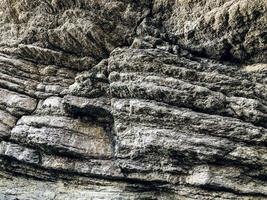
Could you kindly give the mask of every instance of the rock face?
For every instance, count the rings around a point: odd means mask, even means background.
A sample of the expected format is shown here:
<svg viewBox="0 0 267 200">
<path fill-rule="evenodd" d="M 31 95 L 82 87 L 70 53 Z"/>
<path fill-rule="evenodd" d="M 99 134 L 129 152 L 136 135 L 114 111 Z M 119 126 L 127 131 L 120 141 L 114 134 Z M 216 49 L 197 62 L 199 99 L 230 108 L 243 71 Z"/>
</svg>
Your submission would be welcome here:
<svg viewBox="0 0 267 200">
<path fill-rule="evenodd" d="M 168 32 L 176 36 L 177 43 L 199 55 L 211 57 L 223 60 L 227 60 L 249 62 L 267 62 L 266 49 L 266 45 L 267 41 L 266 36 L 267 10 L 266 5 L 266 1 L 262 0 L 204 0 L 190 0 L 186 1 L 182 0 L 171 1 L 161 0 L 155 0 L 154 7 L 155 12 L 159 12 L 162 23 Z"/>
<path fill-rule="evenodd" d="M 267 4 L 265 0 L 188 0 L 144 0 L 138 1 L 112 0 L 2 0 L 0 8 L 0 200 L 11 200 L 42 199 L 46 200 L 129 199 L 267 199 L 267 25 Z"/>
</svg>

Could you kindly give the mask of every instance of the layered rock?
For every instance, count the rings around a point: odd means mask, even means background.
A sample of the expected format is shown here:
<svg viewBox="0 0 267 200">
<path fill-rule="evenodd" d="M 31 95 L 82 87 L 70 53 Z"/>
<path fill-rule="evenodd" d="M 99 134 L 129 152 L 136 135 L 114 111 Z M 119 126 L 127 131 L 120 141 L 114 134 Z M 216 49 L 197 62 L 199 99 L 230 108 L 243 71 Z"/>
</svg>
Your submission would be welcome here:
<svg viewBox="0 0 267 200">
<path fill-rule="evenodd" d="M 190 1 L 95 1 L 91 0 L 59 1 L 4 0 L 0 9 L 1 23 L 0 34 L 0 172 L 0 199 L 172 199 L 267 199 L 267 184 L 266 180 L 267 164 L 267 80 L 265 26 L 266 14 L 266 4 L 262 1 Z"/>
</svg>

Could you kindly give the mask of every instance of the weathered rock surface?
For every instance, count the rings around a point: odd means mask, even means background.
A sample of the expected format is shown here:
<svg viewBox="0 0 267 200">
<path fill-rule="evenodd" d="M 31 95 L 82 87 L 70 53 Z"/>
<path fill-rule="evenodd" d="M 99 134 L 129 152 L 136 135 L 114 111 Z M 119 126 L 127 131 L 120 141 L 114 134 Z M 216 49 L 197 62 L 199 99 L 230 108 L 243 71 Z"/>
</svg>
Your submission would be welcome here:
<svg viewBox="0 0 267 200">
<path fill-rule="evenodd" d="M 258 0 L 204 0 L 190 0 L 186 1 L 182 0 L 171 1 L 161 0 L 155 0 L 153 10 L 156 16 L 161 18 L 163 25 L 169 33 L 173 34 L 178 43 L 186 48 L 203 56 L 211 56 L 218 59 L 227 60 L 233 60 L 247 62 L 267 62 L 266 55 L 266 32 L 267 14 L 266 1 Z"/>
<path fill-rule="evenodd" d="M 3 0 L 0 7 L 0 199 L 6 200 L 43 199 L 47 200 L 94 199 L 267 199 L 267 37 L 267 4 L 265 0 L 252 1 L 248 0 L 199 0 L 195 1 L 147 0 L 138 1 L 116 0 Z"/>
</svg>

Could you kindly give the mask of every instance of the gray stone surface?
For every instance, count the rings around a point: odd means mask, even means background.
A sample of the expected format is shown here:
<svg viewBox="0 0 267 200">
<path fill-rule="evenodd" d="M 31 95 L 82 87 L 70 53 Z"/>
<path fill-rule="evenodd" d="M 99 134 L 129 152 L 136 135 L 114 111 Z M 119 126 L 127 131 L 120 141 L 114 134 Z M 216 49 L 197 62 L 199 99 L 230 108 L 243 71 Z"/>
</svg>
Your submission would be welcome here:
<svg viewBox="0 0 267 200">
<path fill-rule="evenodd" d="M 46 200 L 131 199 L 267 199 L 267 65 L 266 55 L 267 5 L 265 0 L 199 0 L 195 1 L 147 0 L 137 1 L 119 0 L 3 0 L 0 5 L 0 200 L 23 200 L 42 199 Z"/>
</svg>

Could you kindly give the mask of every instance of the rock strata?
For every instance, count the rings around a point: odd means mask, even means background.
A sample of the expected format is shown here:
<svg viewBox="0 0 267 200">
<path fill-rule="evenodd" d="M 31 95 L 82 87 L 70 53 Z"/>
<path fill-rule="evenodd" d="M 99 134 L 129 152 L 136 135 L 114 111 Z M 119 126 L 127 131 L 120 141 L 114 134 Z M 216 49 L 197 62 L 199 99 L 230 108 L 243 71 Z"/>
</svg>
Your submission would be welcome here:
<svg viewBox="0 0 267 200">
<path fill-rule="evenodd" d="M 267 21 L 267 3 L 263 0 L 238 0 L 199 0 L 195 1 L 147 0 L 137 1 L 117 0 L 3 0 L 0 7 L 0 200 L 27 199 L 61 200 L 114 199 L 267 199 L 267 59 L 266 25 Z"/>
</svg>

